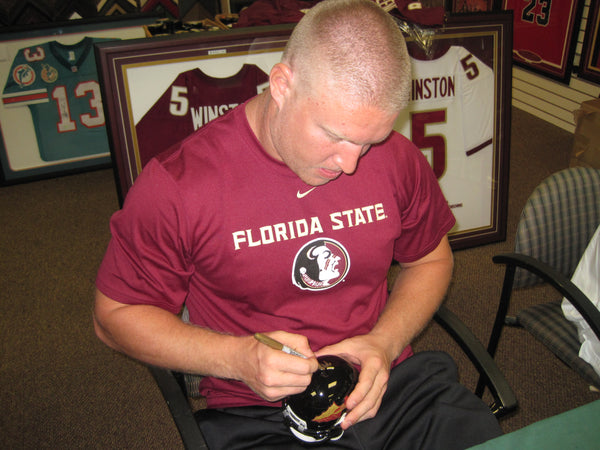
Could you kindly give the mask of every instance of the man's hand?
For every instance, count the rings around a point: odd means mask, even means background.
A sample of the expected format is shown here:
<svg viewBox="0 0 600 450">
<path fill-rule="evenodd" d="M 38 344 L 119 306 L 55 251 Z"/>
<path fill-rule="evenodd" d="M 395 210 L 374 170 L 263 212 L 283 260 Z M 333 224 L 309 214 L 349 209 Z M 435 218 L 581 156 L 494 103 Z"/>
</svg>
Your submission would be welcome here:
<svg viewBox="0 0 600 450">
<path fill-rule="evenodd" d="M 312 375 L 318 368 L 318 362 L 308 343 L 306 337 L 281 331 L 264 333 L 306 356 L 306 359 L 288 354 L 279 350 L 275 350 L 251 337 L 248 343 L 249 349 L 247 358 L 240 379 L 258 395 L 264 399 L 271 402 L 280 400 L 287 396 L 303 392 L 310 383 Z"/>
<path fill-rule="evenodd" d="M 358 383 L 346 402 L 349 411 L 341 426 L 345 429 L 360 421 L 374 417 L 380 407 L 388 382 L 392 363 L 429 322 L 441 303 L 451 278 L 453 263 L 452 252 L 446 235 L 432 252 L 415 261 L 401 264 L 401 270 L 393 285 L 385 307 L 376 324 L 368 334 L 356 336 L 319 350 L 316 355 L 333 354 L 344 357 L 352 363 L 360 365 L 361 369 Z"/>
<path fill-rule="evenodd" d="M 361 421 L 374 417 L 379 409 L 382 399 L 387 387 L 392 359 L 374 337 L 367 335 L 363 335 L 350 338 L 333 345 L 322 348 L 317 352 L 318 356 L 329 354 L 333 354 L 343 357 L 351 363 L 361 367 L 360 373 L 357 385 L 346 401 L 346 405 L 349 411 L 341 425 L 344 430 Z"/>
</svg>

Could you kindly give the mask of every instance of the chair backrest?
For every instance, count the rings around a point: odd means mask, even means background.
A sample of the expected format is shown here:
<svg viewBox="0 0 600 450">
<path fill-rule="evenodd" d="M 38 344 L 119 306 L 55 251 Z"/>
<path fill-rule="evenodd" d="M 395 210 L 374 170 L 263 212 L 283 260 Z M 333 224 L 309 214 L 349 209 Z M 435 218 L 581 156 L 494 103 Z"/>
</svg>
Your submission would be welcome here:
<svg viewBox="0 0 600 450">
<path fill-rule="evenodd" d="M 600 170 L 582 167 L 573 167 L 558 172 L 545 179 L 532 193 L 523 209 L 516 233 L 515 252 L 532 256 L 548 264 L 570 278 L 596 229 L 600 223 Z M 526 271 L 518 269 L 515 275 L 514 287 L 532 286 L 541 282 L 540 278 Z"/>
</svg>

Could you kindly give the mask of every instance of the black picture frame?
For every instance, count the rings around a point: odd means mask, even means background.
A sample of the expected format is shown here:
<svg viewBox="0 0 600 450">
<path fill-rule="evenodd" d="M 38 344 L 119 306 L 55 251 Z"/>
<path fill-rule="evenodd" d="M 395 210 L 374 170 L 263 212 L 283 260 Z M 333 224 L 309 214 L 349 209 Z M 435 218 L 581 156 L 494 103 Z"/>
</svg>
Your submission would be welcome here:
<svg viewBox="0 0 600 450">
<path fill-rule="evenodd" d="M 278 25 L 178 35 L 163 36 L 150 39 L 141 39 L 104 43 L 96 45 L 96 57 L 103 98 L 108 99 L 105 103 L 109 140 L 120 203 L 141 171 L 143 158 L 134 126 L 179 73 L 190 68 L 201 67 L 203 71 L 213 76 L 219 73 L 234 73 L 245 63 L 255 64 L 268 73 L 273 64 L 278 61 L 294 25 Z"/>
<path fill-rule="evenodd" d="M 599 84 L 600 84 L 600 0 L 592 0 L 589 10 L 587 21 L 578 73 L 580 78 Z"/>
</svg>

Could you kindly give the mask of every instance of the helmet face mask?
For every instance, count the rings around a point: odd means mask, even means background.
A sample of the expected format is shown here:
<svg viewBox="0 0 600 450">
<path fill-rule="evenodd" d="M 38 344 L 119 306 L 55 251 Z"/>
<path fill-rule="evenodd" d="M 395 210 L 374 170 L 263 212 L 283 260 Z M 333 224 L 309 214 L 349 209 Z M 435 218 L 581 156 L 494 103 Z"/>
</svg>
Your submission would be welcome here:
<svg viewBox="0 0 600 450">
<path fill-rule="evenodd" d="M 311 382 L 304 392 L 286 398 L 283 403 L 284 422 L 290 429 L 293 435 L 304 442 L 319 442 L 338 439 L 342 436 L 343 432 L 340 425 L 346 414 L 346 408 L 345 401 L 354 388 L 358 378 L 358 372 L 354 367 L 341 357 L 332 355 L 318 357 L 320 368 L 312 376 Z"/>
</svg>

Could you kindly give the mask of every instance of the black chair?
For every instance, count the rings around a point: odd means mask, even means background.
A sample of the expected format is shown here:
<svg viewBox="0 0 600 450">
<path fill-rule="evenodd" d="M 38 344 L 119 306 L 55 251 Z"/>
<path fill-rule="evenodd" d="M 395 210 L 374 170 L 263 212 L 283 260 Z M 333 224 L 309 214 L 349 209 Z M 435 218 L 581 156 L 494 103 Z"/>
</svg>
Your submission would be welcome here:
<svg viewBox="0 0 600 450">
<path fill-rule="evenodd" d="M 546 178 L 531 194 L 522 212 L 516 234 L 514 253 L 502 254 L 493 257 L 494 263 L 507 265 L 497 314 L 488 345 L 489 355 L 495 355 L 504 325 L 521 326 L 547 347 L 560 359 L 593 386 L 600 387 L 600 378 L 591 365 L 578 356 L 581 345 L 576 326 L 563 315 L 561 307 L 562 297 L 567 298 L 580 313 L 598 337 L 600 337 L 600 313 L 590 300 L 570 280 L 588 244 L 600 222 L 600 170 L 590 168 L 576 167 L 560 171 Z M 519 311 L 515 317 L 507 317 L 511 295 L 514 289 L 534 286 L 542 283 L 549 283 L 556 291 L 556 297 Z M 475 393 L 481 393 L 484 388 L 485 380 L 480 380 Z"/>
<path fill-rule="evenodd" d="M 490 409 L 498 419 L 517 408 L 517 402 L 514 392 L 490 355 L 478 339 L 454 313 L 442 306 L 434 317 L 435 321 L 454 339 L 469 358 L 480 375 L 480 379 L 484 386 L 488 387 L 493 399 Z M 184 374 L 157 367 L 149 367 L 150 371 L 157 383 L 168 406 L 186 449 L 208 449 L 207 445 L 198 426 L 192 405 L 197 395 L 200 377 L 194 375 Z"/>
</svg>

